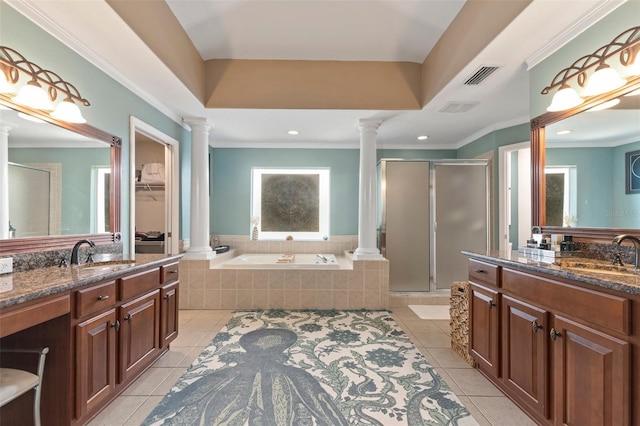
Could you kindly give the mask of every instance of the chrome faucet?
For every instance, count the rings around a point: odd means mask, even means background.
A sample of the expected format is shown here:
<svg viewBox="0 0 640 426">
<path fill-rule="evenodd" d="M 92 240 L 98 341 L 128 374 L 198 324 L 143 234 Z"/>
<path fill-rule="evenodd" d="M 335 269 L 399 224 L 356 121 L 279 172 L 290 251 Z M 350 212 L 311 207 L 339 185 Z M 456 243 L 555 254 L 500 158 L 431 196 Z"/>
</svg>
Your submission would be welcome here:
<svg viewBox="0 0 640 426">
<path fill-rule="evenodd" d="M 84 239 L 79 241 L 74 245 L 74 246 L 72 250 L 70 263 L 73 265 L 78 265 L 79 263 L 79 254 L 78 254 L 80 246 L 86 243 L 87 244 L 91 247 L 95 247 L 95 245 L 93 241 Z"/>
<path fill-rule="evenodd" d="M 328 261 L 328 260 L 324 255 L 318 254 L 317 253 L 316 258 L 319 258 L 323 263 L 327 263 Z"/>
<path fill-rule="evenodd" d="M 639 266 L 640 250 L 640 240 L 638 237 L 628 234 L 622 234 L 615 237 L 611 243 L 619 245 L 625 240 L 629 240 L 633 243 L 635 250 L 635 269 L 637 270 Z"/>
</svg>

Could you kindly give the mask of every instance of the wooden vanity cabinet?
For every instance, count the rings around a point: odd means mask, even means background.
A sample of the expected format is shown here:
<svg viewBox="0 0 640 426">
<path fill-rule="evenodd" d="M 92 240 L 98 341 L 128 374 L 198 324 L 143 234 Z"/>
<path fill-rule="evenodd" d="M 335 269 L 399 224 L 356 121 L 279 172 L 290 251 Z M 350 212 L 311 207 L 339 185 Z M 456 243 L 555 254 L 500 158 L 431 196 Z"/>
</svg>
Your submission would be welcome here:
<svg viewBox="0 0 640 426">
<path fill-rule="evenodd" d="M 163 285 L 160 290 L 160 347 L 165 348 L 177 337 L 178 333 L 179 291 L 179 263 L 176 262 L 161 266 L 161 277 Z"/>
<path fill-rule="evenodd" d="M 75 377 L 74 424 L 85 424 L 120 393 L 168 349 L 169 342 L 177 337 L 178 329 L 178 272 L 177 263 L 165 274 L 165 265 L 130 274 L 125 274 L 117 279 L 88 286 L 74 292 L 75 312 L 72 327 L 74 335 Z M 165 283 L 169 276 L 171 281 Z"/>
<path fill-rule="evenodd" d="M 500 286 L 479 285 L 476 270 L 478 260 L 470 259 L 470 353 L 478 363 L 479 370 L 535 420 L 542 425 L 632 425 L 632 382 L 631 341 L 637 341 L 636 331 L 631 326 L 631 301 L 626 294 L 614 291 L 600 291 L 591 287 L 556 280 L 516 269 L 497 266 Z M 492 316 L 488 305 L 495 302 L 500 313 L 498 320 Z"/>
</svg>

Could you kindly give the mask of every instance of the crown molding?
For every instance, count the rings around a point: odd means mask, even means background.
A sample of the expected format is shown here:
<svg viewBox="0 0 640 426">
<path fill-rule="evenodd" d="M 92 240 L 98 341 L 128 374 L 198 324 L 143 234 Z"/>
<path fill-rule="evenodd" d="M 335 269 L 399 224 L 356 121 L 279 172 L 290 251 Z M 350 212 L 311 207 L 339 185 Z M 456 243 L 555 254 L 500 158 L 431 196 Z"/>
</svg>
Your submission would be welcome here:
<svg viewBox="0 0 640 426">
<path fill-rule="evenodd" d="M 623 4 L 628 0 L 603 0 L 593 8 L 579 20 L 560 34 L 559 36 L 552 40 L 525 60 L 527 66 L 527 70 L 530 70 L 544 60 L 596 23 Z"/>
</svg>

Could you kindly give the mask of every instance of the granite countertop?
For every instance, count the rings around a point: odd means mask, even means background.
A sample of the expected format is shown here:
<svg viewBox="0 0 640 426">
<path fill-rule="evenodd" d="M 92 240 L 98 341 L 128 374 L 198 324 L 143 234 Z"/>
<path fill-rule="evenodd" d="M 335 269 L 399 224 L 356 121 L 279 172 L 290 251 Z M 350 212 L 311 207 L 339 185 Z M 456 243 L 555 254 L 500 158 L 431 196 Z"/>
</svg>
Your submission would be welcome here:
<svg viewBox="0 0 640 426">
<path fill-rule="evenodd" d="M 578 269 L 574 268 L 570 269 L 533 257 L 528 257 L 517 251 L 501 251 L 497 250 L 477 251 L 467 251 L 463 250 L 462 253 L 470 257 L 494 262 L 504 266 L 511 266 L 556 277 L 568 279 L 595 286 L 624 292 L 640 296 L 640 271 L 633 271 L 633 265 L 627 266 L 628 274 L 613 273 L 603 270 L 583 268 Z M 593 259 L 573 258 L 556 260 L 563 263 L 568 260 L 572 262 L 590 264 L 601 264 L 605 266 L 611 264 Z"/>
<path fill-rule="evenodd" d="M 0 309 L 5 308 L 43 297 L 64 292 L 90 284 L 166 263 L 167 261 L 180 259 L 182 254 L 170 256 L 162 254 L 135 254 L 130 257 L 119 255 L 95 260 L 94 264 L 82 264 L 78 266 L 40 268 L 27 271 L 0 275 Z"/>
</svg>

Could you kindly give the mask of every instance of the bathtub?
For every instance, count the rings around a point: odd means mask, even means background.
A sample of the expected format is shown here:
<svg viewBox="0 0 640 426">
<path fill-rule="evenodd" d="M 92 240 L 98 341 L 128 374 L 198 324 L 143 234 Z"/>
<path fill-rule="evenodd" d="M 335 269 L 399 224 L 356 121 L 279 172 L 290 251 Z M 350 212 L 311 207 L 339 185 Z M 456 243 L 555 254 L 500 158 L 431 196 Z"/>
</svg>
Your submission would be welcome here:
<svg viewBox="0 0 640 426">
<path fill-rule="evenodd" d="M 249 253 L 235 257 L 221 264 L 220 267 L 226 269 L 324 269 L 340 269 L 339 259 L 333 254 L 320 254 L 329 260 L 325 263 L 319 258 L 317 254 L 296 254 L 292 263 L 278 263 L 278 260 L 284 255 L 280 253 L 266 254 Z"/>
</svg>

